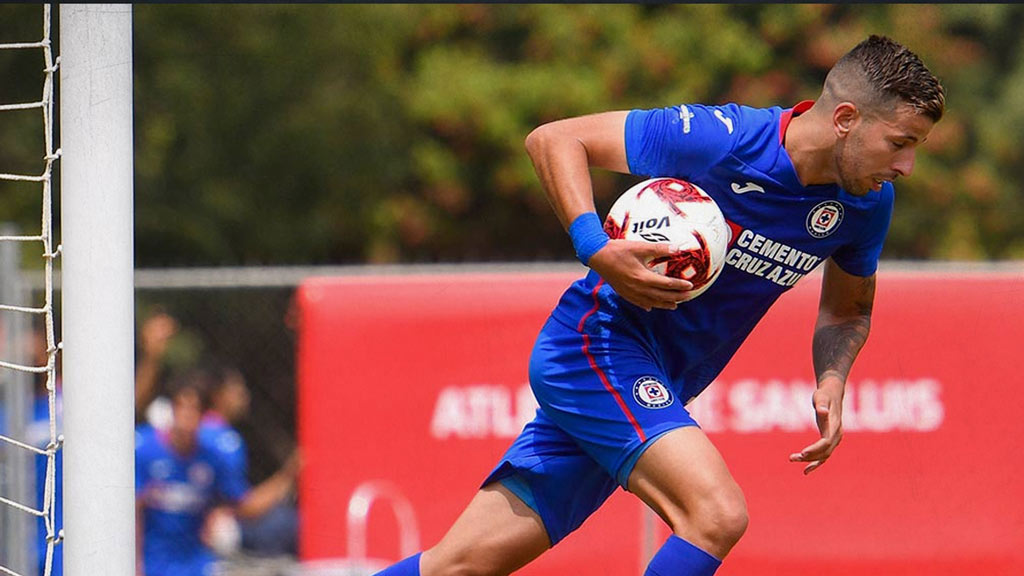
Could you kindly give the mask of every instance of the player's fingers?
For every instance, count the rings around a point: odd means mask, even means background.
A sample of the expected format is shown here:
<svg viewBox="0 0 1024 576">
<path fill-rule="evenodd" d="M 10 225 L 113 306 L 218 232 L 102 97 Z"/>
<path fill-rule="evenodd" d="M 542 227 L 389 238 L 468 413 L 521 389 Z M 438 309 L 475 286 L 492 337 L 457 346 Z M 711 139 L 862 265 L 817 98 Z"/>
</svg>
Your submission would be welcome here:
<svg viewBox="0 0 1024 576">
<path fill-rule="evenodd" d="M 674 278 L 658 274 L 654 274 L 660 278 L 665 280 L 658 280 L 659 287 L 667 291 L 671 291 L 674 297 L 677 301 L 685 297 L 685 293 L 693 289 L 694 285 L 689 281 L 678 278 Z"/>
<path fill-rule="evenodd" d="M 628 241 L 628 247 L 636 257 L 644 261 L 649 261 L 658 258 L 668 257 L 680 251 L 678 245 L 662 242 L 655 242 L 637 241 Z"/>
<path fill-rule="evenodd" d="M 672 310 L 677 309 L 679 297 L 674 295 L 677 293 L 661 290 L 655 291 L 646 291 L 632 299 L 634 303 L 648 311 L 654 308 Z"/>
<path fill-rule="evenodd" d="M 641 263 L 647 263 L 655 259 L 670 256 L 678 251 L 678 246 L 666 243 L 638 241 L 623 241 L 622 242 Z M 652 271 L 645 266 L 646 273 L 641 275 L 640 280 L 651 286 L 665 290 L 685 291 L 693 289 L 693 284 L 687 280 L 666 276 Z M 673 301 L 680 301 L 685 296 L 677 295 Z"/>
<path fill-rule="evenodd" d="M 685 296 L 678 294 L 693 289 L 693 284 L 689 281 L 683 279 L 663 275 L 645 267 L 645 271 L 640 278 L 647 285 L 654 289 L 677 292 L 675 300 L 678 300 Z"/>
<path fill-rule="evenodd" d="M 627 242 L 632 250 L 648 258 L 667 256 L 679 251 L 679 245 L 666 242 L 651 242 L 639 240 L 628 240 Z"/>
<path fill-rule="evenodd" d="M 809 474 L 818 468 L 823 464 L 824 464 L 825 460 L 821 460 L 815 461 L 806 466 L 803 471 L 804 475 L 808 475 Z"/>
<path fill-rule="evenodd" d="M 831 444 L 829 438 L 822 438 L 798 452 L 790 455 L 790 461 L 797 462 L 805 462 L 819 459 L 823 457 L 827 457 L 830 452 Z"/>
</svg>

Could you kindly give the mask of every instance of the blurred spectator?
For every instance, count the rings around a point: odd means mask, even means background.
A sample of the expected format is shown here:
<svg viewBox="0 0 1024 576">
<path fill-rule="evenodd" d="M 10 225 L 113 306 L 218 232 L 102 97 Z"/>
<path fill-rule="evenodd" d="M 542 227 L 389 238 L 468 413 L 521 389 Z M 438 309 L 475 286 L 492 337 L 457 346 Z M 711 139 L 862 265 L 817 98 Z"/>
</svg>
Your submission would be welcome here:
<svg viewBox="0 0 1024 576">
<path fill-rule="evenodd" d="M 240 475 L 231 460 L 213 444 L 206 442 L 200 430 L 204 404 L 203 374 L 192 372 L 177 380 L 171 397 L 172 415 L 170 427 L 165 432 L 148 425 L 139 426 L 136 435 L 136 477 L 139 574 L 146 576 L 195 576 L 208 573 L 216 559 L 210 547 L 219 540 L 220 533 L 214 523 L 221 523 L 229 511 L 241 518 L 260 517 L 280 502 L 291 492 L 294 478 L 293 470 L 280 472 L 254 488 L 250 488 L 244 475 Z"/>
<path fill-rule="evenodd" d="M 247 448 L 244 440 L 235 427 L 243 419 L 248 416 L 251 396 L 243 375 L 235 368 L 223 365 L 213 365 L 208 371 L 210 386 L 210 408 L 203 417 L 201 435 L 220 450 L 226 462 L 236 468 L 236 473 L 244 477 L 248 474 Z M 240 523 L 242 548 L 263 555 L 297 555 L 297 512 L 293 502 L 287 501 L 276 505 L 264 515 L 254 519 L 242 519 Z M 273 482 L 276 476 L 284 476 L 294 480 L 298 472 L 299 458 L 297 453 L 293 452 L 279 471 L 264 482 Z"/>
<path fill-rule="evenodd" d="M 236 517 L 221 508 L 214 508 L 209 512 L 212 539 L 209 543 L 221 556 L 235 552 L 239 546 L 258 555 L 297 555 L 297 514 L 293 499 L 289 498 L 298 472 L 299 458 L 294 452 L 279 470 L 254 488 L 252 492 L 258 496 L 272 497 L 274 503 L 262 508 L 262 514 Z M 244 439 L 235 427 L 248 416 L 251 397 L 244 377 L 238 369 L 219 362 L 205 362 L 200 367 L 187 370 L 181 379 L 198 388 L 210 403 L 201 420 L 198 432 L 198 442 L 211 450 L 225 473 L 248 485 L 248 450 Z M 139 340 L 139 353 L 136 372 L 136 419 L 144 428 L 149 427 L 167 432 L 173 420 L 170 400 L 162 392 L 162 375 L 166 370 L 167 353 L 174 339 L 181 331 L 177 320 L 165 312 L 159 311 L 142 322 Z"/>
</svg>

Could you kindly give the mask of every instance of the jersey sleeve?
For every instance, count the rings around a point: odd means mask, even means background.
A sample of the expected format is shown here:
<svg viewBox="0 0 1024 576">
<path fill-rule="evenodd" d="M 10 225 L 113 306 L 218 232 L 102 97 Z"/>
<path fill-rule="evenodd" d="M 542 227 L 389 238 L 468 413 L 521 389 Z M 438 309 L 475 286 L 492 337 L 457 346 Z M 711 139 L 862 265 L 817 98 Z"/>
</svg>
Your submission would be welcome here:
<svg viewBox="0 0 1024 576">
<path fill-rule="evenodd" d="M 231 428 L 227 428 L 218 432 L 215 436 L 214 440 L 216 449 L 221 456 L 222 460 L 228 465 L 240 471 L 244 475 L 247 468 L 247 450 L 244 441 L 239 433 L 235 430 Z"/>
<path fill-rule="evenodd" d="M 246 476 L 245 470 L 239 468 L 232 463 L 224 460 L 220 460 L 216 468 L 216 488 L 219 495 L 228 501 L 236 503 L 243 499 L 250 489 L 250 485 Z"/>
<path fill-rule="evenodd" d="M 632 110 L 627 116 L 625 128 L 625 144 L 628 166 L 632 174 L 650 177 L 672 177 L 691 179 L 703 173 L 730 153 L 735 143 L 739 129 L 739 111 L 734 105 L 712 107 L 693 104 L 646 110 Z"/>
<path fill-rule="evenodd" d="M 894 191 L 891 184 L 887 183 L 880 192 L 881 197 L 877 208 L 868 223 L 863 233 L 856 242 L 842 246 L 831 256 L 836 264 L 844 271 L 852 275 L 866 277 L 873 275 L 877 270 L 878 262 L 890 224 L 893 210 L 894 198 Z"/>
</svg>

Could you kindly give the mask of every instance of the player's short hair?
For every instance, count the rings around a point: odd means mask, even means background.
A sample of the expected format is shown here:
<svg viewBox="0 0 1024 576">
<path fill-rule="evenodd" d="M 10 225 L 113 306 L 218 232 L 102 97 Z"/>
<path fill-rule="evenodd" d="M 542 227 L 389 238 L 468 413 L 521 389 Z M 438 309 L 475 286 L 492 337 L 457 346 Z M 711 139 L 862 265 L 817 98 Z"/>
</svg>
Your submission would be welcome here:
<svg viewBox="0 0 1024 576">
<path fill-rule="evenodd" d="M 826 77 L 823 96 L 838 101 L 851 101 L 859 107 L 877 112 L 892 108 L 893 102 L 901 102 L 909 105 L 935 122 L 941 119 L 944 112 L 945 96 L 940 82 L 928 69 L 916 54 L 900 44 L 884 36 L 871 35 L 839 59 Z"/>
<path fill-rule="evenodd" d="M 209 397 L 211 386 L 211 380 L 209 376 L 205 371 L 198 369 L 190 369 L 173 377 L 169 384 L 169 395 L 172 400 L 183 395 L 194 395 L 198 398 L 201 410 L 204 411 L 209 407 Z"/>
<path fill-rule="evenodd" d="M 208 378 L 210 395 L 214 395 L 218 393 L 230 383 L 241 381 L 245 385 L 245 378 L 241 371 L 235 366 L 218 358 L 210 358 L 203 362 L 200 368 Z"/>
</svg>

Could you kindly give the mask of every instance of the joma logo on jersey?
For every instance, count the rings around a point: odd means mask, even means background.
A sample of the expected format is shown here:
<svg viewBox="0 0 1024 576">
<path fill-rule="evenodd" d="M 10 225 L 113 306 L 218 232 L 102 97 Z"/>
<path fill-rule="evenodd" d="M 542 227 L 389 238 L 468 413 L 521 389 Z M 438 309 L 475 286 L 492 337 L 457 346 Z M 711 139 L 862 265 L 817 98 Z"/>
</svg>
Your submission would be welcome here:
<svg viewBox="0 0 1024 576">
<path fill-rule="evenodd" d="M 843 220 L 844 210 L 842 204 L 838 202 L 829 200 L 821 203 L 814 207 L 807 216 L 806 227 L 809 234 L 816 238 L 823 238 L 833 233 L 838 227 Z"/>
</svg>

